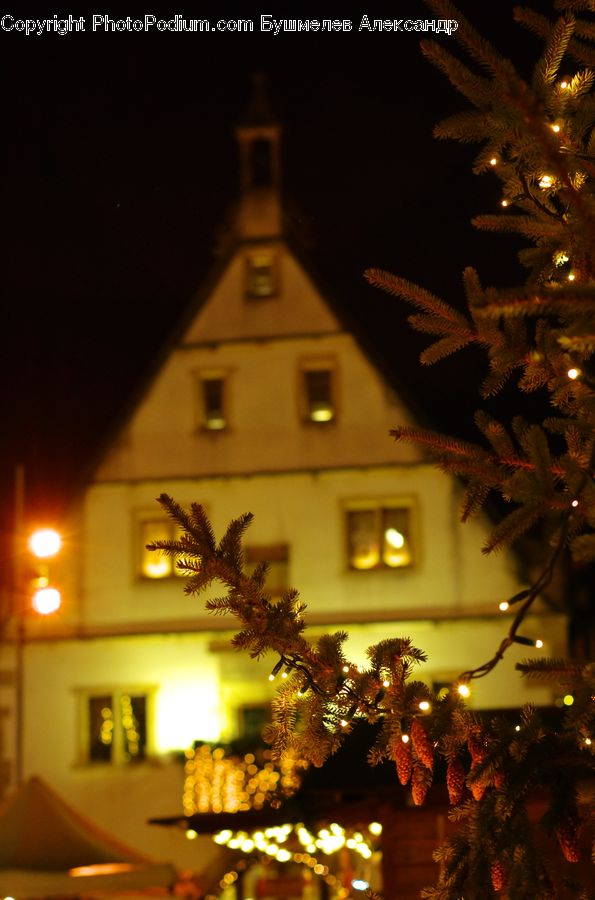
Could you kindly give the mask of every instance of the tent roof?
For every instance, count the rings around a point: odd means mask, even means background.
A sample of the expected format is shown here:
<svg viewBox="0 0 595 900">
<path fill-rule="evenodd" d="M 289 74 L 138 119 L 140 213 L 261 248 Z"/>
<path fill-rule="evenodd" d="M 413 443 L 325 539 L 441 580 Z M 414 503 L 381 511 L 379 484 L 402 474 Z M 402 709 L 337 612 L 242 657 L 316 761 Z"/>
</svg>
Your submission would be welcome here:
<svg viewBox="0 0 595 900">
<path fill-rule="evenodd" d="M 149 861 L 136 851 L 121 844 L 67 804 L 40 778 L 32 777 L 8 797 L 0 807 L 0 868 L 52 871 L 57 872 L 88 865 L 114 863 L 143 863 Z"/>
</svg>

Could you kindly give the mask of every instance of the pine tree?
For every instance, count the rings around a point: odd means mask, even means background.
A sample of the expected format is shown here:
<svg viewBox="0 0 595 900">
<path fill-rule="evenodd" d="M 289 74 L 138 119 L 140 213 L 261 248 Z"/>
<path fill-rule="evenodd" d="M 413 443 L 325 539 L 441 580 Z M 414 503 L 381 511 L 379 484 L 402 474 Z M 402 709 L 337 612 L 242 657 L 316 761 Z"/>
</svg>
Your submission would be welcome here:
<svg viewBox="0 0 595 900">
<path fill-rule="evenodd" d="M 595 562 L 595 397 L 591 361 L 595 346 L 595 29 L 593 0 L 556 0 L 557 20 L 521 7 L 514 17 L 546 42 L 530 83 L 473 28 L 448 0 L 426 0 L 436 16 L 457 21 L 462 59 L 436 41 L 423 43 L 424 55 L 443 71 L 472 107 L 438 124 L 436 136 L 480 144 L 473 172 L 494 174 L 501 181 L 501 212 L 473 219 L 482 231 L 520 234 L 527 244 L 519 254 L 528 278 L 514 290 L 483 287 L 474 268 L 464 271 L 465 312 L 396 275 L 370 268 L 368 281 L 414 305 L 411 327 L 435 338 L 420 359 L 426 365 L 475 343 L 486 352 L 490 369 L 481 389 L 482 403 L 513 380 L 521 393 L 548 397 L 548 409 L 538 422 L 514 415 L 502 423 L 481 408 L 474 417 L 481 437 L 476 444 L 418 428 L 398 427 L 392 436 L 426 447 L 442 470 L 460 477 L 466 484 L 462 520 L 478 512 L 494 493 L 506 508 L 483 550 L 488 554 L 531 533 L 539 535 L 542 564 L 532 584 L 507 602 L 518 610 L 493 657 L 462 675 L 446 697 L 438 697 L 413 675 L 426 656 L 406 638 L 389 638 L 370 648 L 365 670 L 349 661 L 344 652 L 345 632 L 323 636 L 313 643 L 305 637 L 304 606 L 295 590 L 274 601 L 266 592 L 266 564 L 249 575 L 243 569 L 242 538 L 251 516 L 234 520 L 218 544 L 202 507 L 185 510 L 164 494 L 159 502 L 185 532 L 178 541 L 157 542 L 151 547 L 172 554 L 188 576 L 185 591 L 194 595 L 215 581 L 224 585 L 225 595 L 206 603 L 214 613 L 232 613 L 241 623 L 233 644 L 257 657 L 270 652 L 277 658 L 271 676 L 284 675 L 266 737 L 277 754 L 292 748 L 314 765 L 322 765 L 360 719 L 379 725 L 369 762 L 393 759 L 400 782 L 411 785 L 414 803 L 422 803 L 434 776 L 435 758 L 445 761 L 452 816 L 461 824 L 455 836 L 436 853 L 442 869 L 438 883 L 422 895 L 433 900 L 500 895 L 516 898 L 590 897 L 590 884 L 572 876 L 572 868 L 593 838 L 592 802 L 595 729 L 595 664 L 561 659 L 532 660 L 517 665 L 523 677 L 553 681 L 574 696 L 574 702 L 554 726 L 531 707 L 521 710 L 518 723 L 497 717 L 486 720 L 467 710 L 460 688 L 493 670 L 513 643 L 533 643 L 519 631 L 530 609 L 569 554 L 578 565 Z M 546 811 L 537 830 L 529 820 L 528 800 L 537 791 L 546 799 Z M 556 862 L 551 844 L 542 844 L 540 830 L 560 848 Z"/>
</svg>

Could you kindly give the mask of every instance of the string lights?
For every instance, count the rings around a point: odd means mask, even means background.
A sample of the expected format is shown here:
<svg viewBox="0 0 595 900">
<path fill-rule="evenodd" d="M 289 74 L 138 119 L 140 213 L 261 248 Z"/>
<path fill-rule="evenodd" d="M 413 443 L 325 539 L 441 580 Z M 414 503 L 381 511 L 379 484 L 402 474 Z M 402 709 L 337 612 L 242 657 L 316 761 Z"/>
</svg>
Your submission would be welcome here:
<svg viewBox="0 0 595 900">
<path fill-rule="evenodd" d="M 258 764 L 255 755 L 251 753 L 242 756 L 226 755 L 223 748 L 212 748 L 206 743 L 194 749 L 187 751 L 186 756 L 183 807 L 185 815 L 204 813 L 235 812 L 261 808 L 295 792 L 301 784 L 299 772 L 304 763 L 288 753 L 284 755 L 280 763 L 276 764 L 270 761 L 270 751 L 264 751 L 262 764 Z"/>
</svg>

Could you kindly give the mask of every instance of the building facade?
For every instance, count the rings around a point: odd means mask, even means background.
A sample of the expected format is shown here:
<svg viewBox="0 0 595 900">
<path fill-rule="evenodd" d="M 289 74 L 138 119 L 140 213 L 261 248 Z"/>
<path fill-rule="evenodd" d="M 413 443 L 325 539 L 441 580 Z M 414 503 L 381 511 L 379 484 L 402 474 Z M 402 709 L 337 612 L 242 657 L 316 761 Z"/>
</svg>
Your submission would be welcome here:
<svg viewBox="0 0 595 900">
<path fill-rule="evenodd" d="M 25 649 L 24 772 L 43 776 L 62 795 L 124 841 L 149 854 L 200 870 L 211 863 L 216 847 L 205 839 L 189 843 L 180 832 L 148 826 L 147 819 L 181 810 L 184 752 L 196 742 L 222 742 L 259 735 L 273 688 L 267 677 L 275 660 L 254 661 L 230 649 L 233 622 L 206 614 L 202 598 L 188 598 L 170 560 L 144 549 L 148 541 L 176 535 L 154 498 L 165 491 L 182 504 L 203 503 L 219 537 L 232 518 L 249 510 L 255 517 L 246 539 L 247 566 L 268 560 L 271 595 L 295 586 L 306 603 L 311 634 L 344 628 L 351 634 L 346 650 L 356 662 L 364 660 L 366 647 L 388 636 L 407 635 L 430 656 L 419 677 L 436 686 L 451 684 L 458 674 L 492 656 L 506 627 L 497 604 L 521 588 L 512 554 L 484 558 L 480 549 L 490 524 L 481 517 L 464 526 L 459 525 L 460 484 L 436 470 L 415 448 L 393 443 L 388 433 L 396 424 L 414 424 L 413 415 L 341 319 L 341 314 L 284 237 L 280 184 L 280 130 L 258 92 L 238 132 L 241 183 L 235 238 L 97 468 L 85 492 L 67 549 L 72 565 L 60 615 L 30 625 Z M 530 688 L 514 673 L 514 662 L 527 654 L 524 647 L 476 685 L 469 703 L 486 709 L 552 701 L 548 688 Z M 538 613 L 530 623 L 553 656 L 564 653 L 564 625 L 558 617 Z"/>
</svg>

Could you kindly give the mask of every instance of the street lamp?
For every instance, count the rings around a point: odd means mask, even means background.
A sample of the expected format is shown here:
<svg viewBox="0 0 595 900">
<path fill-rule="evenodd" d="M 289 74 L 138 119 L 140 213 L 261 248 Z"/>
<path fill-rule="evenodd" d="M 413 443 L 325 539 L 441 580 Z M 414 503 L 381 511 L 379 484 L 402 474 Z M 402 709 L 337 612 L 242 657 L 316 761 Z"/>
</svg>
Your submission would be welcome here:
<svg viewBox="0 0 595 900">
<path fill-rule="evenodd" d="M 15 764 L 14 768 L 16 787 L 20 786 L 23 781 L 24 690 L 24 652 L 26 637 L 26 618 L 31 608 L 44 616 L 53 613 L 60 607 L 61 599 L 59 591 L 50 584 L 49 567 L 44 561 L 56 556 L 61 548 L 61 537 L 55 530 L 46 528 L 35 530 L 26 540 L 23 527 L 24 487 L 24 472 L 22 467 L 17 467 L 15 482 L 15 533 L 14 584 L 13 591 L 16 628 L 15 647 Z M 25 564 L 27 555 L 36 559 L 35 576 L 32 584 Z"/>
<path fill-rule="evenodd" d="M 49 573 L 46 569 L 43 573 L 39 573 L 36 582 L 36 588 L 31 599 L 32 605 L 36 612 L 42 615 L 47 615 L 57 611 L 61 604 L 60 592 L 54 587 L 50 586 L 49 579 Z M 29 538 L 28 544 L 31 552 L 37 559 L 44 560 L 56 556 L 60 550 L 62 543 L 60 535 L 52 529 L 44 529 L 36 530 Z"/>
</svg>

